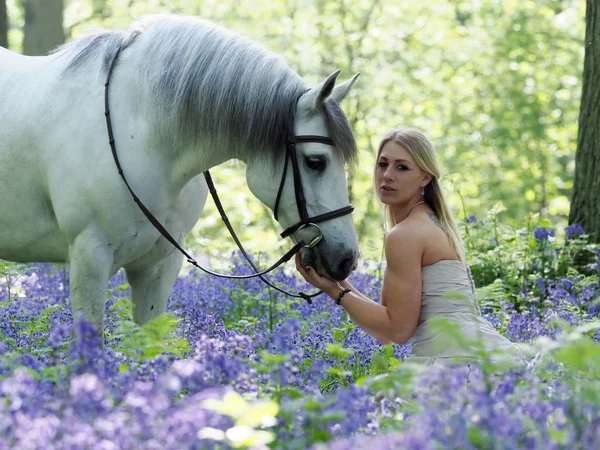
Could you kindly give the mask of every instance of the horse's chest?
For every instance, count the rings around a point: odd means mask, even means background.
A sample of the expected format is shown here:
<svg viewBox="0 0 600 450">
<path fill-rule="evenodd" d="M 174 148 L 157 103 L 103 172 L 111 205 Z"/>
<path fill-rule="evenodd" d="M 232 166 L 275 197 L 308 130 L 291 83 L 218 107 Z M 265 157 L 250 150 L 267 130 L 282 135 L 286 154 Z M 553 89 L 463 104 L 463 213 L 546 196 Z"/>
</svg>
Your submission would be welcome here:
<svg viewBox="0 0 600 450">
<path fill-rule="evenodd" d="M 142 220 L 136 220 L 119 235 L 112 236 L 112 239 L 109 239 L 109 245 L 113 246 L 114 256 L 114 263 L 119 266 L 123 266 L 142 257 L 151 251 L 156 246 L 161 234 L 156 230 L 148 220 Z"/>
</svg>

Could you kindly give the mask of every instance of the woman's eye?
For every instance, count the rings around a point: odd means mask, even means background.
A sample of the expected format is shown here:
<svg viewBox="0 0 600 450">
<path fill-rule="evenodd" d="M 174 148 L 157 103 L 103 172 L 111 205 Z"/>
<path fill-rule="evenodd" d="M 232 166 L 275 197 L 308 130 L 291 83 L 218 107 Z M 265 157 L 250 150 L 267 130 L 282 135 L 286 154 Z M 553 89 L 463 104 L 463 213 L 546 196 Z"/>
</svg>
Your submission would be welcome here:
<svg viewBox="0 0 600 450">
<path fill-rule="evenodd" d="M 305 161 L 306 164 L 309 169 L 321 172 L 325 170 L 326 166 L 326 159 L 321 157 L 307 157 L 306 156 Z"/>
<path fill-rule="evenodd" d="M 398 170 L 408 170 L 407 166 L 403 165 L 399 165 L 397 166 Z"/>
<path fill-rule="evenodd" d="M 378 165 L 381 168 L 385 168 L 387 167 L 387 163 L 383 162 L 379 162 Z"/>
</svg>

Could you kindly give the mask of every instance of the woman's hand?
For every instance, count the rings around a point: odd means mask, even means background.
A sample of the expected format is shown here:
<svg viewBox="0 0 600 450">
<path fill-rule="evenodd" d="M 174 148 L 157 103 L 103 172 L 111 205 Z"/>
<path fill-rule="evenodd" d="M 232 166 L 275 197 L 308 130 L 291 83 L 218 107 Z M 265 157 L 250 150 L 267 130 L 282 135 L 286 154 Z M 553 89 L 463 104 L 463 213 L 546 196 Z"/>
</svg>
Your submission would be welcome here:
<svg viewBox="0 0 600 450">
<path fill-rule="evenodd" d="M 318 274 L 315 269 L 309 266 L 306 269 L 302 267 L 301 262 L 301 256 L 298 252 L 295 257 L 296 267 L 305 280 L 306 281 L 329 295 L 330 292 L 334 291 L 339 289 L 334 281 L 330 280 L 329 278 L 323 277 Z"/>
</svg>

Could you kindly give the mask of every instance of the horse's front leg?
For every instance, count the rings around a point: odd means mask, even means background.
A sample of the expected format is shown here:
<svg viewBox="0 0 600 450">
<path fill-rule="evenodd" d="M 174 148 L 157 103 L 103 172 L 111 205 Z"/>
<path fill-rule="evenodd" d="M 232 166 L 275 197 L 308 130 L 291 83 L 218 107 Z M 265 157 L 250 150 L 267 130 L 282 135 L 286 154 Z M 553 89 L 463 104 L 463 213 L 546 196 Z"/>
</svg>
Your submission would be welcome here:
<svg viewBox="0 0 600 450">
<path fill-rule="evenodd" d="M 125 267 L 126 275 L 132 291 L 132 301 L 134 305 L 133 317 L 136 322 L 141 325 L 145 323 L 164 312 L 172 288 L 181 268 L 183 260 L 183 255 L 178 251 L 171 247 L 171 254 L 167 257 L 159 261 L 154 262 L 145 266 L 141 266 Z"/>
<path fill-rule="evenodd" d="M 74 321 L 82 312 L 84 318 L 95 326 L 99 334 L 103 335 L 103 322 L 107 288 L 113 261 L 114 253 L 104 236 L 99 230 L 93 227 L 89 227 L 77 236 L 69 248 L 70 276 L 70 295 Z"/>
</svg>

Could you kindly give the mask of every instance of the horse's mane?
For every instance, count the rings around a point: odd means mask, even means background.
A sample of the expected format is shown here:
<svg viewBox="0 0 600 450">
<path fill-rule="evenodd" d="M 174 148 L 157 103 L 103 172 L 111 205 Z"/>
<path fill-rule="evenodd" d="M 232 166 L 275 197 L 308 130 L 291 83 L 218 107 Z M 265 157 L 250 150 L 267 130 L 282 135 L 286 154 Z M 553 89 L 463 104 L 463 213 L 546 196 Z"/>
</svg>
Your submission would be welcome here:
<svg viewBox="0 0 600 450">
<path fill-rule="evenodd" d="M 293 129 L 297 101 L 307 89 L 301 78 L 277 55 L 231 31 L 204 20 L 178 16 L 150 16 L 137 23 L 127 32 L 103 32 L 88 36 L 59 48 L 56 53 L 69 59 L 62 75 L 66 76 L 101 59 L 101 72 L 105 77 L 111 59 L 119 46 L 125 48 L 132 45 L 143 34 L 145 48 L 139 54 L 139 73 L 156 109 L 168 126 L 174 127 L 173 134 L 212 144 L 220 148 L 224 145 L 233 150 L 246 148 L 250 157 L 278 157 Z M 322 107 L 331 137 L 346 161 L 355 160 L 357 153 L 356 144 L 344 113 L 334 101 L 328 99 Z"/>
</svg>

